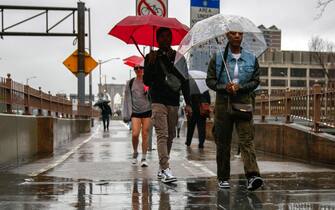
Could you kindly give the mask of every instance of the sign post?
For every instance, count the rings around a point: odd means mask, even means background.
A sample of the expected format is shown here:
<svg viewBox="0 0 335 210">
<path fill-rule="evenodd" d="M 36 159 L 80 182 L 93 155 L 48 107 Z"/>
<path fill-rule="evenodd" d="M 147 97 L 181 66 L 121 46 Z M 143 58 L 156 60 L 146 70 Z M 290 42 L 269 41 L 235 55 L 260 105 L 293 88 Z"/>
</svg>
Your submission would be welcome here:
<svg viewBox="0 0 335 210">
<path fill-rule="evenodd" d="M 78 41 L 78 54 L 77 67 L 78 71 L 77 75 L 78 81 L 78 100 L 79 104 L 84 104 L 85 102 L 85 3 L 81 2 L 78 2 L 78 37 L 77 35 Z"/>
<path fill-rule="evenodd" d="M 165 17 L 169 16 L 168 15 L 168 0 L 136 0 L 136 16 L 151 15 L 149 14 Z"/>
<path fill-rule="evenodd" d="M 220 13 L 220 0 L 191 0 L 190 22 L 190 24 L 191 27 L 197 22 L 212 16 Z"/>
</svg>

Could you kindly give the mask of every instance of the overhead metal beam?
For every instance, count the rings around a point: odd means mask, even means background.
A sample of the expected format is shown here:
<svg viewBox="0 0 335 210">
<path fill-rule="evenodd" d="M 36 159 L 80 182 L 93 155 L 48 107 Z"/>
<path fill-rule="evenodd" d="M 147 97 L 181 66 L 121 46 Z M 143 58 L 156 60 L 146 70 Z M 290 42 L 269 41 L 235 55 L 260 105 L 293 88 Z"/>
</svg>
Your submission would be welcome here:
<svg viewBox="0 0 335 210">
<path fill-rule="evenodd" d="M 40 16 L 47 13 L 46 12 L 46 11 L 39 13 L 31 17 L 26 19 L 14 24 L 3 29 L 5 31 L 16 26 L 28 21 Z"/>
<path fill-rule="evenodd" d="M 68 36 L 78 36 L 78 32 L 76 30 L 76 24 L 75 13 L 78 12 L 78 8 L 68 7 L 53 7 L 31 6 L 20 6 L 4 5 L 0 5 L 0 13 L 1 22 L 0 37 L 2 38 L 5 36 L 54 36 L 58 37 L 63 36 L 67 37 Z M 13 29 L 17 26 L 23 24 L 43 15 L 45 15 L 45 31 L 28 32 L 24 31 L 14 31 L 8 29 Z M 18 22 L 6 27 L 5 24 L 6 15 L 8 10 L 35 11 L 39 10 L 42 11 L 37 14 Z M 72 33 L 64 32 L 52 32 L 52 30 L 71 16 L 72 15 Z M 63 17 L 57 22 L 49 27 L 49 11 L 59 11 L 66 12 L 70 11 L 70 13 L 65 15 L 65 17 Z M 82 10 L 85 12 L 88 9 L 84 7 Z M 87 37 L 87 34 L 83 35 Z"/>
<path fill-rule="evenodd" d="M 21 6 L 5 5 L 0 5 L 0 9 L 4 9 L 17 10 L 46 10 L 63 11 L 73 11 L 77 10 L 77 8 L 65 7 L 52 7 L 36 6 Z"/>
<path fill-rule="evenodd" d="M 0 32 L 0 36 L 54 36 L 58 37 L 65 36 L 78 36 L 78 33 L 54 33 L 38 32 Z M 84 35 L 87 36 L 87 34 Z"/>
</svg>

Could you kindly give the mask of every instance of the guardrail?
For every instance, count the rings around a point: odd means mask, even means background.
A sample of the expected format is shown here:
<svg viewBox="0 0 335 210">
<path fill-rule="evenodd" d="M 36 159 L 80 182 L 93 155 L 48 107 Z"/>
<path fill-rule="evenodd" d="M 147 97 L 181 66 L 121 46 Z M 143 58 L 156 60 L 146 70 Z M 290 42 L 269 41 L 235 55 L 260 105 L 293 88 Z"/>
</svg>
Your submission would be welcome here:
<svg viewBox="0 0 335 210">
<path fill-rule="evenodd" d="M 308 121 L 313 124 L 313 132 L 320 132 L 320 127 L 335 128 L 335 82 L 333 81 L 323 87 L 319 84 L 315 84 L 311 89 L 295 90 L 290 90 L 288 89 L 280 94 L 270 95 L 266 95 L 262 94 L 260 98 L 256 99 L 255 108 L 255 115 L 260 115 L 263 122 L 270 116 L 278 117 L 280 116 L 285 118 L 285 122 L 288 123 L 295 119 L 299 119 Z"/>
<path fill-rule="evenodd" d="M 40 116 L 50 116 L 66 118 L 84 118 L 95 117 L 99 116 L 98 110 L 92 108 L 91 104 L 79 104 L 76 106 L 73 105 L 71 101 L 64 97 L 55 96 L 51 95 L 50 91 L 46 93 L 42 91 L 40 86 L 38 90 L 30 87 L 30 86 L 21 84 L 12 80 L 11 75 L 7 73 L 7 78 L 0 77 L 0 112 L 5 113 L 12 114 L 16 113 L 17 114 L 31 115 L 35 110 L 35 115 Z"/>
</svg>

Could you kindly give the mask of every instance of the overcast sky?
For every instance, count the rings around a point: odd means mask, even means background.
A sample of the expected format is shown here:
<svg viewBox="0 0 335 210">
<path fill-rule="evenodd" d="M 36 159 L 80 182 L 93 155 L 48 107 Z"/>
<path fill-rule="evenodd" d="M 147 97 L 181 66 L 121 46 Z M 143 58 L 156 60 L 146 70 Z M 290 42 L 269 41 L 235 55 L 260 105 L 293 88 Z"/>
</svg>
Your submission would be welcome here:
<svg viewBox="0 0 335 210">
<path fill-rule="evenodd" d="M 28 82 L 34 87 L 40 86 L 46 91 L 50 90 L 53 94 L 58 92 L 77 93 L 77 80 L 62 64 L 63 60 L 77 48 L 73 44 L 73 38 L 45 37 L 4 37 L 4 40 L 0 40 L 0 76 L 4 77 L 7 73 L 11 73 L 14 80 L 24 83 L 26 78 L 32 76 L 38 77 Z M 329 5 L 322 17 L 318 20 L 314 20 L 319 12 L 316 8 L 316 0 L 221 0 L 221 13 L 242 15 L 252 20 L 257 25 L 263 24 L 267 27 L 275 25 L 282 30 L 282 50 L 308 50 L 308 41 L 315 34 L 335 42 L 335 12 L 335 2 Z M 124 83 L 129 77 L 129 68 L 122 63 L 122 58 L 137 54 L 135 47 L 127 45 L 115 38 L 107 35 L 108 31 L 120 20 L 126 16 L 135 14 L 135 0 L 85 0 L 87 8 L 91 8 L 92 22 L 92 54 L 94 58 L 103 60 L 119 56 L 121 60 L 114 60 L 102 66 L 103 74 L 107 74 L 107 83 Z M 0 5 L 23 5 L 46 6 L 63 6 L 76 7 L 76 0 L 0 0 Z M 189 26 L 190 12 L 190 0 L 169 0 L 169 17 L 175 17 Z M 44 29 L 43 16 L 27 24 L 21 26 L 16 29 L 35 31 Z M 11 12 L 5 22 L 5 26 L 35 14 L 31 12 Z M 97 94 L 98 74 L 98 67 L 93 73 L 93 91 Z M 64 22 L 56 31 L 69 29 L 70 22 Z M 62 15 L 50 14 L 52 21 L 56 21 L 55 17 L 62 18 Z M 111 80 L 113 76 L 117 80 Z"/>
</svg>

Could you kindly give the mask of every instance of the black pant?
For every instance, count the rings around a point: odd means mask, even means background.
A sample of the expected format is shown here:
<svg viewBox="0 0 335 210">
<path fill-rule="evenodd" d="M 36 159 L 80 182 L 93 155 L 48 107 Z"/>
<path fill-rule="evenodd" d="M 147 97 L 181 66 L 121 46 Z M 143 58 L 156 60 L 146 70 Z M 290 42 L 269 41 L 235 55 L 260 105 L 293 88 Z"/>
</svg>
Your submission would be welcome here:
<svg viewBox="0 0 335 210">
<path fill-rule="evenodd" d="M 104 116 L 102 117 L 104 129 L 105 131 L 107 129 L 108 131 L 109 127 L 109 116 Z"/>
<path fill-rule="evenodd" d="M 189 145 L 190 145 L 192 141 L 193 135 L 195 128 L 195 126 L 197 126 L 198 132 L 199 143 L 199 147 L 203 147 L 204 141 L 205 143 L 206 131 L 206 118 L 199 115 L 192 115 L 192 117 L 188 119 L 187 124 L 188 128 L 187 129 L 187 135 L 186 144 Z"/>
</svg>

